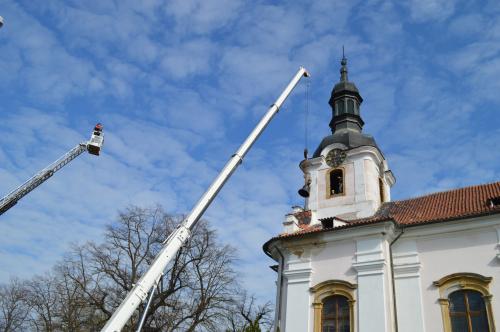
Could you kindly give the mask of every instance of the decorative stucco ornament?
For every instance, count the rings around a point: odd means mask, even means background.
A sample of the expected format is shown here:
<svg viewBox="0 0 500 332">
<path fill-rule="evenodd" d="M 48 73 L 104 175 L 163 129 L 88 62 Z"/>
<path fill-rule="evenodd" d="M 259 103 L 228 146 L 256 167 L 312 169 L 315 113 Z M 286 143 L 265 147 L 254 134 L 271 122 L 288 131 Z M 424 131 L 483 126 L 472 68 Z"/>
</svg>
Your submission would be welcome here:
<svg viewBox="0 0 500 332">
<path fill-rule="evenodd" d="M 346 152 L 340 149 L 333 149 L 328 152 L 328 153 L 326 157 L 326 162 L 328 166 L 333 167 L 338 167 L 346 158 L 347 157 Z"/>
</svg>

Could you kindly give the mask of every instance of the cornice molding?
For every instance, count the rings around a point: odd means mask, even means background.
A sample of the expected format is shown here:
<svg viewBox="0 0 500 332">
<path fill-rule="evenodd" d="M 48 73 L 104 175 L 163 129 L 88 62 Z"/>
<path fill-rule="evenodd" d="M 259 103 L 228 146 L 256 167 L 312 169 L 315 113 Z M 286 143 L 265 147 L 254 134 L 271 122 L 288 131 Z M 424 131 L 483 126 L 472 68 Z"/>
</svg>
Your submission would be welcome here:
<svg viewBox="0 0 500 332">
<path fill-rule="evenodd" d="M 420 275 L 421 263 L 404 263 L 402 264 L 394 265 L 393 270 L 394 268 L 394 278 L 397 279 L 412 278 L 416 278 L 420 277 Z"/>
<path fill-rule="evenodd" d="M 382 222 L 374 224 L 361 225 L 356 227 L 340 229 L 337 230 L 334 228 L 330 231 L 307 234 L 294 238 L 285 238 L 287 242 L 283 241 L 279 244 L 279 248 L 291 248 L 299 246 L 305 248 L 309 246 L 328 245 L 328 243 L 343 241 L 354 241 L 371 238 L 379 238 L 383 240 L 389 241 L 396 236 L 393 222 L 387 221 L 389 222 Z"/>
<path fill-rule="evenodd" d="M 307 159 L 300 162 L 299 166 L 303 171 L 311 167 L 317 167 L 326 165 L 325 157 L 328 152 L 333 149 L 338 148 L 342 149 L 346 151 L 347 155 L 345 162 L 348 162 L 351 157 L 365 154 L 367 156 L 374 156 L 377 164 L 381 164 L 385 159 L 383 155 L 380 150 L 372 146 L 362 146 L 350 149 L 349 149 L 344 145 L 340 143 L 336 143 L 326 147 L 322 150 L 321 155 L 315 158 Z"/>
<path fill-rule="evenodd" d="M 386 261 L 383 259 L 378 259 L 376 260 L 360 262 L 356 262 L 352 265 L 357 272 L 358 276 L 379 275 L 384 273 L 384 269 L 386 265 Z"/>
<path fill-rule="evenodd" d="M 374 260 L 370 258 L 375 258 L 376 261 L 377 260 L 383 257 L 383 252 L 380 248 L 375 250 L 365 251 L 356 251 L 355 256 L 355 261 L 358 262 L 369 262 Z"/>
<path fill-rule="evenodd" d="M 405 239 L 418 238 L 424 236 L 428 236 L 428 238 L 442 238 L 444 234 L 449 233 L 450 234 L 463 231 L 473 231 L 492 230 L 492 228 L 500 228 L 500 216 L 498 215 L 490 215 L 457 220 L 450 220 L 445 222 L 429 223 L 427 224 L 409 225 L 413 227 L 407 227 L 403 236 Z M 472 223 L 471 220 L 475 220 Z"/>
<path fill-rule="evenodd" d="M 288 284 L 293 284 L 310 282 L 310 277 L 313 273 L 313 269 L 311 268 L 300 268 L 302 269 L 288 270 L 283 271 L 283 275 L 287 280 Z"/>
</svg>

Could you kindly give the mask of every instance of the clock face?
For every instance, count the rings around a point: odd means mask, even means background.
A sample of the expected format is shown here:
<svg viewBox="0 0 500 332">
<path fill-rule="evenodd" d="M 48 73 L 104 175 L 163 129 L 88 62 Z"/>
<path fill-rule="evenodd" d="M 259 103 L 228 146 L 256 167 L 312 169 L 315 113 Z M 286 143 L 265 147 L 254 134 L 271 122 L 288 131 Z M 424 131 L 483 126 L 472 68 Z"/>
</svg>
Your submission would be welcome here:
<svg viewBox="0 0 500 332">
<path fill-rule="evenodd" d="M 328 153 L 326 157 L 326 162 L 328 166 L 332 167 L 336 167 L 340 165 L 345 160 L 347 155 L 346 154 L 343 150 L 339 149 L 333 149 L 328 152 Z"/>
</svg>

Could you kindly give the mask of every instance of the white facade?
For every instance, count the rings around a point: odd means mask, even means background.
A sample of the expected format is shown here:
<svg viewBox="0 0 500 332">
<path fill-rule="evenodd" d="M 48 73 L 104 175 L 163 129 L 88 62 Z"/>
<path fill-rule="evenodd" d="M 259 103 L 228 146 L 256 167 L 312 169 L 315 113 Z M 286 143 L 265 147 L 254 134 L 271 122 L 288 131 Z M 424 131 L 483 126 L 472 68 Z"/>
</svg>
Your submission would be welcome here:
<svg viewBox="0 0 500 332">
<path fill-rule="evenodd" d="M 344 146 L 336 144 L 325 148 L 319 157 L 303 161 L 300 166 L 310 184 L 310 195 L 306 201 L 311 222 L 304 228 L 298 215 L 304 211 L 297 207 L 286 217 L 284 233 L 290 236 L 282 236 L 268 242 L 266 251 L 280 263 L 278 282 L 279 291 L 278 316 L 280 331 L 293 332 L 320 331 L 318 313 L 322 296 L 343 292 L 352 298 L 351 331 L 366 332 L 420 332 L 451 331 L 446 297 L 453 291 L 473 287 L 474 278 L 484 278 L 484 295 L 490 309 L 489 318 L 490 331 L 494 331 L 495 319 L 500 319 L 500 244 L 500 213 L 481 217 L 405 226 L 392 220 L 363 223 L 365 217 L 371 217 L 380 209 L 383 202 L 390 200 L 390 188 L 395 181 L 382 154 L 374 146 L 364 146 L 348 149 Z M 327 165 L 325 157 L 332 148 L 346 151 L 345 160 L 333 169 L 342 169 L 344 174 L 343 191 L 341 195 L 329 196 L 327 188 L 328 175 L 333 167 Z M 324 218 L 333 219 L 333 223 L 325 229 Z M 304 229 L 312 231 L 302 233 Z"/>
<path fill-rule="evenodd" d="M 355 300 L 354 321 L 353 331 L 395 331 L 396 318 L 394 312 L 392 283 L 394 278 L 398 332 L 445 331 L 439 300 L 440 296 L 439 288 L 433 284 L 444 277 L 458 273 L 473 273 L 492 278 L 490 285 L 493 319 L 500 317 L 500 239 L 500 215 L 486 217 L 418 226 L 406 229 L 392 247 L 393 264 L 391 269 L 390 244 L 401 231 L 390 222 L 341 229 L 284 240 L 279 240 L 271 245 L 270 252 L 280 251 L 284 255 L 283 275 L 284 279 L 281 295 L 280 331 L 295 332 L 314 331 L 314 295 L 310 289 L 316 285 L 329 280 L 342 280 L 358 286 L 353 292 Z"/>
</svg>

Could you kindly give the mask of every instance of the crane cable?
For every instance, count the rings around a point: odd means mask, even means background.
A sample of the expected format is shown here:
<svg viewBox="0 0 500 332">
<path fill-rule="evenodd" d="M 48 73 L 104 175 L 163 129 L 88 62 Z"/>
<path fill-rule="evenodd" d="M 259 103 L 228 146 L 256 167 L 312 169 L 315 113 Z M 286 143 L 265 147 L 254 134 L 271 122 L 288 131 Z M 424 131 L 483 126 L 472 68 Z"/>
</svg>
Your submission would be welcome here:
<svg viewBox="0 0 500 332">
<path fill-rule="evenodd" d="M 309 132 L 308 134 L 309 108 L 309 102 L 310 98 L 309 96 L 310 80 L 308 79 L 306 80 L 305 95 L 305 110 L 304 131 L 304 159 L 308 159 L 308 140 Z"/>
</svg>

